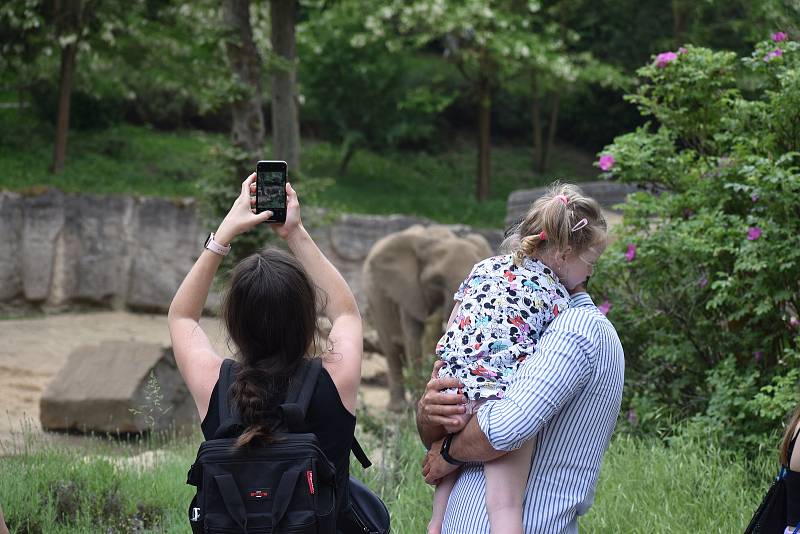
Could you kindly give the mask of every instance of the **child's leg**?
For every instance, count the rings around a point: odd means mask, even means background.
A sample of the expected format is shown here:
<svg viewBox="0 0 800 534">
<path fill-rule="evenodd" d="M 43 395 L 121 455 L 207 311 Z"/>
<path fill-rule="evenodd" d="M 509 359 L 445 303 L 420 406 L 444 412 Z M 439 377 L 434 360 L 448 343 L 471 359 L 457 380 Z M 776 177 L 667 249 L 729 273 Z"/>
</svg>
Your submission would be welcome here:
<svg viewBox="0 0 800 534">
<path fill-rule="evenodd" d="M 492 534 L 523 534 L 522 515 L 524 492 L 530 469 L 533 446 L 533 440 L 529 440 L 521 448 L 485 464 L 484 469 L 486 484 L 486 505 Z"/>
<path fill-rule="evenodd" d="M 450 494 L 459 475 L 458 470 L 441 479 L 435 490 L 433 501 L 433 511 L 431 519 L 428 526 L 428 534 L 440 534 Z"/>
</svg>

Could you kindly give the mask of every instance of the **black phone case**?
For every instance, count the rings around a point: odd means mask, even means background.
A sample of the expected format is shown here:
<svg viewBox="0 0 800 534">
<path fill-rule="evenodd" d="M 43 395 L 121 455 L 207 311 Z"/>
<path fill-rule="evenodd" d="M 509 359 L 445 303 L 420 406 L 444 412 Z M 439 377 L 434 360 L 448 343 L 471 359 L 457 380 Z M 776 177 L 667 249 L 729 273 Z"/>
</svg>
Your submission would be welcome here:
<svg viewBox="0 0 800 534">
<path fill-rule="evenodd" d="M 259 208 L 259 189 L 257 186 L 256 191 L 256 213 L 260 213 L 268 210 L 273 212 L 273 216 L 265 222 L 270 223 L 275 223 L 280 224 L 285 223 L 286 217 L 286 208 L 278 208 L 266 206 L 262 209 Z M 287 180 L 288 169 L 282 169 L 283 177 L 283 188 L 284 206 L 286 205 L 287 201 L 285 189 L 285 185 Z M 257 165 L 257 177 L 259 172 L 271 170 L 266 168 L 260 169 Z"/>
</svg>

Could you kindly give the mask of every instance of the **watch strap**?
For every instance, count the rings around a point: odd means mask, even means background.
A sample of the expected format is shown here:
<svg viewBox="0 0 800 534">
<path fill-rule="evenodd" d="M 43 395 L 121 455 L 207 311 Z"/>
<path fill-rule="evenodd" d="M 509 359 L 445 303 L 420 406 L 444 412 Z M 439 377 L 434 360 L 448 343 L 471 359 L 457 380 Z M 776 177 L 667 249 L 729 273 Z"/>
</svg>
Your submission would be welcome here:
<svg viewBox="0 0 800 534">
<path fill-rule="evenodd" d="M 210 233 L 207 239 L 205 244 L 205 248 L 213 252 L 222 256 L 227 256 L 231 249 L 230 245 L 225 246 L 221 244 L 214 240 L 214 233 Z"/>
<path fill-rule="evenodd" d="M 450 456 L 449 451 L 454 434 L 451 433 L 447 435 L 443 441 L 440 453 L 443 459 L 447 462 L 452 465 L 459 466 L 463 466 L 468 462 L 461 461 L 454 458 Z"/>
</svg>

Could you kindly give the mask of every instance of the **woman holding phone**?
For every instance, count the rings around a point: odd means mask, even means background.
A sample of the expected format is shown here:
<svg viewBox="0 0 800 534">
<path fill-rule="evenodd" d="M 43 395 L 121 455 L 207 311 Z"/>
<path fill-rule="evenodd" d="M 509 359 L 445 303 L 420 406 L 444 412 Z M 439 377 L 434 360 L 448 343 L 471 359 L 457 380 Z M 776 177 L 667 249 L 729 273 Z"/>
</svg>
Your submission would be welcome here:
<svg viewBox="0 0 800 534">
<path fill-rule="evenodd" d="M 354 416 L 360 379 L 363 340 L 361 319 L 354 296 L 339 272 L 326 258 L 303 227 L 297 195 L 290 184 L 286 183 L 286 221 L 270 226 L 286 243 L 292 254 L 273 248 L 262 250 L 242 260 L 233 268 L 222 308 L 222 319 L 235 349 L 239 367 L 231 388 L 232 400 L 245 427 L 237 442 L 238 446 L 267 442 L 278 421 L 278 407 L 286 396 L 289 380 L 305 358 L 322 357 L 322 369 L 305 420 L 310 431 L 316 434 L 327 458 L 334 464 L 338 481 L 346 481 L 349 473 L 349 456 L 356 420 Z M 215 233 L 210 234 L 202 253 L 178 289 L 170 306 L 168 320 L 176 362 L 196 405 L 205 439 L 211 439 L 220 423 L 218 408 L 218 381 L 223 359 L 213 348 L 199 321 L 212 281 L 224 255 L 233 247 L 237 236 L 268 220 L 273 212 L 254 213 L 255 173 L 242 182 L 241 192 Z M 314 343 L 318 310 L 333 323 L 326 347 L 318 352 Z"/>
</svg>

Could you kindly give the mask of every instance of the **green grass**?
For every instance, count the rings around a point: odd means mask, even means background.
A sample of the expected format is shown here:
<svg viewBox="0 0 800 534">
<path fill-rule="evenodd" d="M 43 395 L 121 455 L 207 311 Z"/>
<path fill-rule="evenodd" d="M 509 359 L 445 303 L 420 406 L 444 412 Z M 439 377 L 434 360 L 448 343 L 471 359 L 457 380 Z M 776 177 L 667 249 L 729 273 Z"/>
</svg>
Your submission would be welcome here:
<svg viewBox="0 0 800 534">
<path fill-rule="evenodd" d="M 28 112 L 0 108 L 0 188 L 18 191 L 35 191 L 45 187 L 55 187 L 67 192 L 80 192 L 104 194 L 130 194 L 169 197 L 193 196 L 197 192 L 196 181 L 208 178 L 221 171 L 220 165 L 212 156 L 214 146 L 222 137 L 194 131 L 178 132 L 160 132 L 148 128 L 125 125 L 116 126 L 103 131 L 92 132 L 72 131 L 68 138 L 67 161 L 65 171 L 59 175 L 52 175 L 49 170 L 52 159 L 52 127 L 38 123 Z"/>
<path fill-rule="evenodd" d="M 165 443 L 155 439 L 137 444 L 97 441 L 81 449 L 47 446 L 30 447 L 18 454 L 1 458 L 0 499 L 9 525 L 18 533 L 126 532 L 144 520 L 145 532 L 188 532 L 186 510 L 194 489 L 185 484 L 186 471 L 193 461 L 200 435 L 173 439 Z M 775 473 L 774 458 L 769 454 L 748 460 L 700 441 L 676 443 L 672 446 L 619 434 L 612 442 L 602 467 L 595 504 L 580 522 L 581 532 L 604 533 L 742 532 Z M 376 464 L 366 472 L 353 460 L 350 471 L 383 496 L 392 514 L 392 531 L 400 534 L 424 532 L 430 513 L 432 489 L 424 484 L 420 474 L 420 461 L 424 452 L 410 419 L 384 419 L 361 415 L 359 438 Z M 153 469 L 114 466 L 113 458 L 124 458 L 155 449 L 163 450 Z"/>
<path fill-rule="evenodd" d="M 347 212 L 377 214 L 404 213 L 446 223 L 463 223 L 483 227 L 503 227 L 508 194 L 514 190 L 548 184 L 557 178 L 563 181 L 585 181 L 597 177 L 591 166 L 591 156 L 565 147 L 556 147 L 552 169 L 543 176 L 532 172 L 531 150 L 528 146 L 499 144 L 492 151 L 491 196 L 485 203 L 475 201 L 476 151 L 473 141 L 455 140 L 441 153 L 394 151 L 379 153 L 363 150 L 357 152 L 344 175 L 336 177 L 341 149 L 329 143 L 304 139 L 301 158 L 304 175 L 315 178 L 333 178 L 332 185 L 316 198 L 321 206 Z M 122 124 L 103 131 L 71 131 L 68 139 L 67 164 L 64 172 L 56 177 L 51 172 L 53 127 L 38 121 L 29 110 L 0 109 L 0 189 L 35 192 L 44 187 L 55 187 L 64 191 L 105 194 L 129 194 L 168 197 L 198 196 L 200 189 L 197 184 L 209 181 L 225 172 L 220 149 L 228 143 L 227 136 L 193 131 L 164 132 L 145 127 Z M 302 182 L 297 184 L 302 195 Z M 269 154 L 268 145 L 263 152 Z"/>
</svg>

